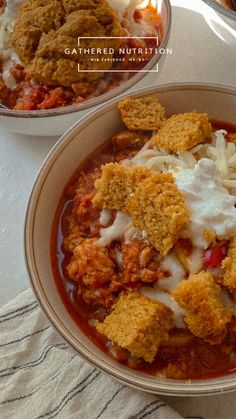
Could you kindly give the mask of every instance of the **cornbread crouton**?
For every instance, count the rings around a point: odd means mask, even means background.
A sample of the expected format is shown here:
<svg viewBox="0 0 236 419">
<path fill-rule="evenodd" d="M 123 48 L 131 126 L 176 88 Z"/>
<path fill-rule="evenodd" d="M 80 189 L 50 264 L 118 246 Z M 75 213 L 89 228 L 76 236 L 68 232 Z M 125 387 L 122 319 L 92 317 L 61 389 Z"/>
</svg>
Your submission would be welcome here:
<svg viewBox="0 0 236 419">
<path fill-rule="evenodd" d="M 70 278 L 76 281 L 76 282 L 81 281 L 86 285 L 92 286 L 104 284 L 110 281 L 114 273 L 115 266 L 112 260 L 110 259 L 109 254 L 107 249 L 96 245 L 95 243 L 96 239 L 81 239 L 80 244 L 76 247 L 75 247 L 71 261 L 67 267 L 67 271 Z"/>
<path fill-rule="evenodd" d="M 119 102 L 118 107 L 121 113 L 122 119 L 127 128 L 131 130 L 155 130 L 159 129 L 162 123 L 165 119 L 165 109 L 161 105 L 158 100 L 154 97 L 147 97 L 138 99 L 134 99 L 127 97 Z"/>
<path fill-rule="evenodd" d="M 146 231 L 149 243 L 155 247 L 162 255 L 166 255 L 178 239 L 182 230 L 187 224 L 189 217 L 189 211 L 185 203 L 182 195 L 176 187 L 172 174 L 155 174 L 144 180 L 136 188 L 133 196 L 128 202 L 127 211 L 131 214 L 134 226 L 140 231 Z"/>
<path fill-rule="evenodd" d="M 223 260 L 222 265 L 222 266 L 225 270 L 225 272 L 223 280 L 223 285 L 224 285 L 229 288 L 232 292 L 236 290 L 236 237 L 234 237 L 230 242 L 228 249 L 227 257 Z"/>
<path fill-rule="evenodd" d="M 88 11 L 86 12 L 92 11 L 92 12 L 100 24 L 101 23 L 107 30 L 107 35 L 113 29 L 113 25 L 117 24 L 117 16 L 116 12 L 110 5 L 106 0 L 62 0 L 63 7 L 67 14 L 70 14 L 78 10 Z"/>
<path fill-rule="evenodd" d="M 211 138 L 212 128 L 207 114 L 200 114 L 196 112 L 186 113 L 182 114 L 174 115 L 165 121 L 162 125 L 160 129 L 157 133 L 152 140 L 153 144 L 159 148 L 175 153 L 183 152 L 206 140 Z"/>
<path fill-rule="evenodd" d="M 83 80 L 88 81 L 98 79 L 103 76 L 102 72 L 96 72 L 96 70 L 106 70 L 111 68 L 113 54 L 101 56 L 78 53 L 73 55 L 65 53 L 65 47 L 71 51 L 78 48 L 78 38 L 89 37 L 96 38 L 88 40 L 81 39 L 80 48 L 118 48 L 122 42 L 117 37 L 122 36 L 124 31 L 119 22 L 118 14 L 109 4 L 106 0 L 29 0 L 20 6 L 11 40 L 12 46 L 25 67 L 27 75 L 31 76 L 36 80 L 43 83 L 55 85 L 70 86 Z M 87 69 L 95 71 L 87 73 Z M 77 71 L 80 64 L 80 69 L 85 71 Z M 111 60 L 101 60 L 105 57 Z"/>
<path fill-rule="evenodd" d="M 122 294 L 117 302 L 113 306 L 113 311 L 106 317 L 104 322 L 95 324 L 98 332 L 102 333 L 121 347 L 126 349 L 132 354 L 143 359 L 148 362 L 152 362 L 156 354 L 161 343 L 168 339 L 168 332 L 172 325 L 172 311 L 161 302 L 153 301 L 137 292 L 126 294 Z"/>
<path fill-rule="evenodd" d="M 232 310 L 226 308 L 221 297 L 221 287 L 215 283 L 211 274 L 206 272 L 201 272 L 198 274 L 189 276 L 189 279 L 182 281 L 175 289 L 172 294 L 177 302 L 185 311 L 184 317 L 188 327 L 194 335 L 201 338 L 214 345 L 222 342 L 226 333 L 226 325 L 230 320 L 232 316 Z"/>
<path fill-rule="evenodd" d="M 151 171 L 149 169 L 136 166 L 129 169 L 122 165 L 117 163 L 109 163 L 104 165 L 102 169 L 102 177 L 96 181 L 94 185 L 97 190 L 96 194 L 92 201 L 94 205 L 100 208 L 103 208 L 119 210 L 126 210 L 127 199 L 128 199 L 138 183 L 147 176 L 151 175 Z"/>
</svg>

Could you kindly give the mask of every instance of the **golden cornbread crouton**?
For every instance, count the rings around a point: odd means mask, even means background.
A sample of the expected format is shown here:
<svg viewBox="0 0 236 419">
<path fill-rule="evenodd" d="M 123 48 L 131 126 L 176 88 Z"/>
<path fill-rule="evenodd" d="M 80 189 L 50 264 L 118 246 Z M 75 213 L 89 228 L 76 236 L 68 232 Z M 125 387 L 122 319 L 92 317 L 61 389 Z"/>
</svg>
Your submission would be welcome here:
<svg viewBox="0 0 236 419">
<path fill-rule="evenodd" d="M 117 39 L 105 39 L 109 37 L 119 37 L 123 35 L 123 30 L 119 22 L 118 16 L 106 0 L 92 0 L 88 1 L 76 0 L 71 1 L 49 0 L 29 0 L 21 5 L 16 20 L 11 40 L 12 46 L 25 67 L 27 75 L 42 83 L 57 85 L 68 86 L 81 81 L 95 80 L 103 76 L 102 72 L 96 72 L 96 69 L 106 70 L 112 67 L 112 60 L 103 60 L 101 55 L 84 54 L 80 52 L 73 54 L 66 54 L 65 49 L 72 51 L 78 51 L 78 38 L 80 38 L 80 48 L 119 48 L 121 41 Z M 81 70 L 95 70 L 94 72 L 86 73 Z M 95 39 L 83 39 L 83 37 L 94 37 Z M 81 72 L 77 70 L 80 65 Z M 109 58 L 113 57 L 112 53 Z"/>
<path fill-rule="evenodd" d="M 118 210 L 123 209 L 127 198 L 131 191 L 127 182 L 127 169 L 123 166 L 117 163 L 109 163 L 102 167 L 102 177 L 96 181 L 94 185 L 97 190 L 95 197 L 93 199 L 93 204 L 98 207 L 101 208 L 115 209 Z"/>
<path fill-rule="evenodd" d="M 63 6 L 67 14 L 69 14 L 78 10 L 92 11 L 98 22 L 103 25 L 106 29 L 106 34 L 108 37 L 110 29 L 114 32 L 112 36 L 120 36 L 115 31 L 117 23 L 118 23 L 117 16 L 116 12 L 111 7 L 106 0 L 62 0 Z M 120 32 L 120 25 L 119 30 Z"/>
<path fill-rule="evenodd" d="M 97 285 L 101 285 L 106 283 L 110 281 L 114 273 L 115 266 L 112 260 L 110 259 L 108 251 L 106 248 L 99 246 L 95 243 L 96 239 L 81 239 L 80 244 L 74 249 L 73 256 L 68 266 L 67 265 L 67 270 L 69 277 L 77 282 L 82 281 L 86 285 L 92 286 Z"/>
<path fill-rule="evenodd" d="M 187 113 L 175 115 L 172 116 L 163 123 L 160 129 L 157 133 L 152 140 L 153 144 L 160 149 L 164 149 L 170 152 L 177 153 L 183 152 L 206 140 L 210 139 L 212 134 L 212 128 L 207 114 L 202 114 L 195 112 L 190 112 L 192 113 Z"/>
<path fill-rule="evenodd" d="M 126 294 L 122 294 L 117 302 L 113 305 L 111 314 L 106 317 L 104 323 L 96 323 L 96 329 L 121 347 L 126 349 L 132 354 L 143 359 L 148 362 L 152 362 L 156 354 L 161 343 L 168 339 L 168 332 L 172 326 L 173 322 L 172 317 L 172 310 L 161 303 L 150 299 L 137 292 Z"/>
<path fill-rule="evenodd" d="M 127 128 L 131 130 L 155 130 L 159 129 L 162 123 L 165 119 L 165 110 L 159 102 L 155 97 L 147 97 L 138 99 L 134 99 L 127 97 L 119 102 L 118 107 L 121 113 L 122 119 Z"/>
<path fill-rule="evenodd" d="M 37 0 L 30 0 L 20 6 L 14 27 L 14 29 L 11 40 L 12 45 L 15 51 L 24 65 L 29 64 L 34 57 L 36 51 L 42 34 L 50 32 L 50 31 L 59 29 L 62 24 L 64 15 L 63 9 L 60 1 L 58 0 L 43 1 Z"/>
<path fill-rule="evenodd" d="M 189 210 L 184 202 L 184 198 L 175 185 L 173 176 L 169 173 L 163 174 L 155 174 L 142 181 L 135 190 L 134 194 L 127 204 L 127 211 L 131 214 L 134 226 L 140 231 L 146 231 L 149 243 L 157 249 L 162 255 L 166 255 L 174 245 L 178 239 L 182 230 L 186 225 L 189 219 Z"/>
<path fill-rule="evenodd" d="M 150 175 L 151 175 L 151 171 L 146 168 L 135 166 L 131 168 L 128 168 L 118 163 L 109 163 L 104 165 L 102 169 L 102 176 L 100 179 L 96 180 L 94 185 L 97 190 L 96 194 L 92 201 L 94 205 L 100 208 L 103 208 L 119 210 L 126 210 L 127 201 L 134 189 L 140 181 Z"/>
<path fill-rule="evenodd" d="M 229 244 L 227 256 L 223 261 L 221 266 L 225 269 L 225 273 L 223 279 L 223 285 L 224 285 L 229 288 L 232 292 L 236 290 L 236 237 L 234 237 L 230 242 Z"/>
<path fill-rule="evenodd" d="M 211 274 L 206 272 L 201 272 L 198 274 L 189 276 L 189 279 L 182 281 L 173 292 L 172 295 L 180 306 L 185 310 L 184 318 L 188 327 L 194 335 L 205 340 L 211 344 L 216 344 L 221 343 L 225 336 L 226 332 L 226 325 L 230 320 L 232 316 L 232 310 L 225 307 L 224 303 L 221 297 L 221 287 L 215 283 Z"/>
</svg>

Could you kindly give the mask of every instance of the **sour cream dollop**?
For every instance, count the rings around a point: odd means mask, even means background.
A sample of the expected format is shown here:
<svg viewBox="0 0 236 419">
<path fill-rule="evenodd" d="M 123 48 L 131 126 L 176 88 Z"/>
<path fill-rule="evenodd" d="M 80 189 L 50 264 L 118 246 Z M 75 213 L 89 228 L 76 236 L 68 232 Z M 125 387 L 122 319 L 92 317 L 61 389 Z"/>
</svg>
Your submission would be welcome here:
<svg viewBox="0 0 236 419">
<path fill-rule="evenodd" d="M 236 201 L 235 197 L 229 194 L 229 192 L 222 186 L 220 174 L 214 162 L 206 158 L 202 158 L 193 169 L 181 169 L 173 173 L 179 190 L 184 194 L 186 202 L 191 211 L 190 222 L 188 234 L 194 245 L 204 249 L 208 247 L 209 243 L 203 236 L 204 231 L 209 230 L 213 230 L 219 239 L 229 239 L 236 234 L 236 210 L 234 206 Z"/>
</svg>

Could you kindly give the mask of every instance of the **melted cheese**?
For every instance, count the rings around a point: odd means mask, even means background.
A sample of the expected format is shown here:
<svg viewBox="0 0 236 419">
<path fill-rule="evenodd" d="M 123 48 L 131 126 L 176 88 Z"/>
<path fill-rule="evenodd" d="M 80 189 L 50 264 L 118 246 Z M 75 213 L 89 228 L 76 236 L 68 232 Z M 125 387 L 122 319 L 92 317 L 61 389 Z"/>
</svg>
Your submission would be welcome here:
<svg viewBox="0 0 236 419">
<path fill-rule="evenodd" d="M 108 225 L 111 220 L 112 216 L 112 214 L 110 210 L 104 208 L 104 209 L 101 210 L 100 217 L 99 221 L 102 226 L 104 226 Z"/>
<path fill-rule="evenodd" d="M 193 250 L 191 254 L 187 259 L 188 265 L 189 270 L 191 274 L 195 274 L 200 272 L 203 266 L 203 253 L 202 249 L 197 248 L 193 248 Z"/>
<path fill-rule="evenodd" d="M 158 280 L 158 284 L 159 288 L 163 290 L 171 293 L 184 278 L 185 276 L 185 271 L 182 265 L 179 261 L 175 254 L 171 252 L 166 256 L 165 256 L 160 265 L 163 269 L 169 272 L 170 274 L 169 276 Z"/>
<path fill-rule="evenodd" d="M 203 150 L 206 156 L 210 158 L 216 165 L 221 177 L 223 186 L 224 186 L 230 189 L 236 190 L 236 182 L 235 178 L 236 164 L 236 147 L 234 143 L 231 143 L 225 140 L 225 136 L 228 132 L 224 130 L 219 130 L 215 132 L 213 144 L 205 146 Z"/>
<path fill-rule="evenodd" d="M 101 246 L 108 246 L 113 240 L 117 240 L 122 237 L 127 230 L 128 230 L 131 225 L 131 218 L 129 214 L 118 211 L 115 219 L 113 224 L 109 227 L 100 229 L 100 238 L 96 243 Z"/>
<path fill-rule="evenodd" d="M 115 255 L 116 261 L 118 266 L 121 267 L 123 263 L 123 256 L 122 252 L 117 249 L 115 249 Z"/>
</svg>

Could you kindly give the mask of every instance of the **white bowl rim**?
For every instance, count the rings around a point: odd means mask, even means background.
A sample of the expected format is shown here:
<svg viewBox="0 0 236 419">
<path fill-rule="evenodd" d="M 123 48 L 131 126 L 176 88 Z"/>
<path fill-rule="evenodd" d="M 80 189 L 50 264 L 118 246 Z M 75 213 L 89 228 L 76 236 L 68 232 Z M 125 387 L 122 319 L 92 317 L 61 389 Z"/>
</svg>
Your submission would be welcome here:
<svg viewBox="0 0 236 419">
<path fill-rule="evenodd" d="M 35 261 L 33 242 L 35 213 L 39 197 L 50 171 L 58 157 L 63 151 L 71 140 L 70 136 L 74 133 L 78 134 L 83 129 L 92 121 L 103 114 L 109 109 L 114 107 L 121 98 L 126 96 L 125 94 L 120 97 L 114 99 L 106 105 L 100 107 L 96 110 L 90 112 L 79 121 L 72 126 L 58 141 L 51 150 L 42 164 L 36 179 L 30 196 L 25 218 L 24 239 L 24 248 L 25 260 L 31 286 L 41 307 L 48 318 L 51 324 L 56 330 L 79 354 L 83 359 L 104 372 L 112 376 L 119 381 L 134 388 L 151 393 L 169 396 L 196 396 L 221 394 L 230 392 L 236 390 L 236 378 L 231 378 L 231 374 L 216 378 L 216 383 L 208 382 L 213 380 L 206 379 L 202 380 L 185 381 L 179 380 L 162 380 L 156 379 L 156 384 L 145 383 L 144 379 L 136 377 L 133 379 L 129 373 L 129 368 L 125 373 L 119 370 L 119 363 L 114 362 L 112 368 L 107 364 L 83 344 L 77 341 L 63 323 L 50 304 L 41 284 Z M 236 88 L 229 85 L 206 83 L 183 83 L 173 83 L 143 88 L 131 93 L 130 96 L 135 97 L 139 97 L 166 91 L 193 90 L 216 91 L 214 92 L 225 93 L 236 96 Z"/>
<path fill-rule="evenodd" d="M 236 19 L 236 12 L 232 11 L 233 10 L 228 9 L 215 1 L 216 0 L 203 0 L 206 4 L 215 10 L 219 13 L 222 14 L 227 17 L 235 21 Z"/>
<path fill-rule="evenodd" d="M 17 118 L 38 118 L 53 117 L 61 115 L 71 114 L 87 109 L 89 109 L 95 106 L 104 104 L 108 101 L 122 94 L 143 79 L 148 73 L 148 71 L 152 70 L 162 57 L 159 51 L 144 67 L 145 71 L 139 71 L 132 77 L 117 87 L 108 92 L 78 104 L 74 104 L 63 107 L 43 110 L 22 111 L 0 108 L 0 116 L 12 117 Z M 172 8 L 169 0 L 164 0 L 166 6 L 167 14 L 167 20 L 166 31 L 164 35 L 163 39 L 160 45 L 159 49 L 163 48 L 165 49 L 169 40 L 172 23 Z"/>
</svg>

